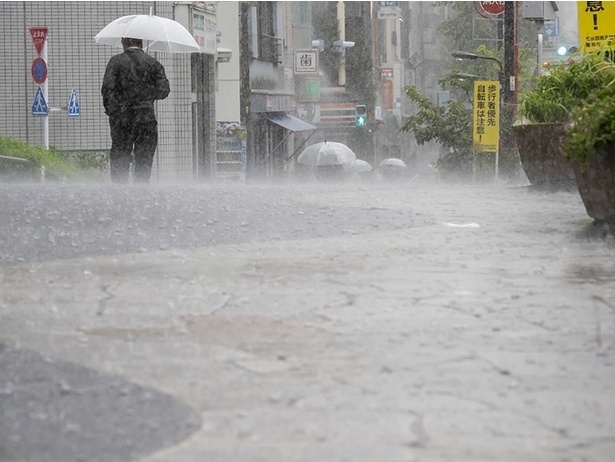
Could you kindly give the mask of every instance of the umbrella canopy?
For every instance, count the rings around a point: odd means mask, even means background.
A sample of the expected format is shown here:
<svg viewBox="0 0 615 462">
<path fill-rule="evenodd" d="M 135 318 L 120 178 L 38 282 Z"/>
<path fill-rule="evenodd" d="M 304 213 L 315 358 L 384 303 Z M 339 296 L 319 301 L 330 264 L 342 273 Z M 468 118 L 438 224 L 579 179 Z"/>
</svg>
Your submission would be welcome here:
<svg viewBox="0 0 615 462">
<path fill-rule="evenodd" d="M 303 151 L 297 158 L 298 163 L 305 165 L 318 166 L 324 166 L 343 165 L 356 160 L 356 155 L 349 147 L 342 143 L 332 142 L 321 142 L 310 146 Z"/>
<path fill-rule="evenodd" d="M 195 39 L 186 28 L 174 20 L 149 14 L 151 15 L 133 15 L 120 17 L 107 25 L 94 37 L 95 43 L 121 47 L 121 39 L 125 37 L 135 38 L 144 40 L 144 48 L 151 52 L 185 53 L 200 52 L 200 48 Z"/>
<path fill-rule="evenodd" d="M 344 171 L 348 173 L 364 173 L 372 171 L 372 166 L 366 161 L 360 159 L 356 159 L 356 160 L 344 165 Z"/>
<path fill-rule="evenodd" d="M 404 161 L 398 158 L 387 158 L 380 162 L 379 166 L 382 167 L 392 167 L 407 168 L 407 166 Z"/>
</svg>

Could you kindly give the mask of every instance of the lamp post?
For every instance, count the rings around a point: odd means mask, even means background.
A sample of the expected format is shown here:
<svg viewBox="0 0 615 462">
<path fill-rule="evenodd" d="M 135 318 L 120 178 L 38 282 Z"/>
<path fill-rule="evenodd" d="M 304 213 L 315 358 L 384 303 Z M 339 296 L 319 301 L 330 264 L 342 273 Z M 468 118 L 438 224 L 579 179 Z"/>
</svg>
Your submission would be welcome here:
<svg viewBox="0 0 615 462">
<path fill-rule="evenodd" d="M 503 66 L 502 62 L 498 59 L 493 57 L 479 55 L 477 54 L 461 51 L 456 51 L 452 53 L 453 57 L 459 60 L 476 60 L 478 59 L 495 61 L 499 66 L 498 79 L 499 82 L 502 83 L 503 73 Z"/>
<path fill-rule="evenodd" d="M 457 73 L 450 76 L 458 80 L 463 81 L 467 80 L 472 81 L 479 80 L 482 78 L 474 74 L 462 73 Z"/>
</svg>

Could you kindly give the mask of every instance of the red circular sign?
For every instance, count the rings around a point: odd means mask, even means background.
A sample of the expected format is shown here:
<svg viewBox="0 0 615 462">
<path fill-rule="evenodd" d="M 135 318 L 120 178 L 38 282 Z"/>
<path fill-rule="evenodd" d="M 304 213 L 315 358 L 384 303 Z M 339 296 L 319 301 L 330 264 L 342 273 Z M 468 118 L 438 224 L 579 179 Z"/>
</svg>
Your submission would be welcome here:
<svg viewBox="0 0 615 462">
<path fill-rule="evenodd" d="M 39 57 L 33 61 L 31 70 L 31 74 L 34 80 L 38 85 L 44 83 L 47 78 L 48 69 L 46 63 L 44 59 Z"/>
<path fill-rule="evenodd" d="M 494 15 L 498 15 L 504 12 L 505 8 L 505 1 L 481 1 L 480 4 L 482 8 L 487 14 Z"/>
</svg>

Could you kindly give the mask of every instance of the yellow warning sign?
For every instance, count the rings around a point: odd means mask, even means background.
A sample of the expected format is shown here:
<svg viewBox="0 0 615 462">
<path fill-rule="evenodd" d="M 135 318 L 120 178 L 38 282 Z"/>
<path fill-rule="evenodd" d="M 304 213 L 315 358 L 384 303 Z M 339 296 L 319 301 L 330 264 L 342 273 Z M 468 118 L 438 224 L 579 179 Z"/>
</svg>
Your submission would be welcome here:
<svg viewBox="0 0 615 462">
<path fill-rule="evenodd" d="M 500 96 L 500 83 L 496 81 L 475 81 L 474 85 L 473 126 L 473 140 L 475 149 L 480 152 L 498 152 L 499 138 Z"/>
<path fill-rule="evenodd" d="M 611 48 L 615 48 L 615 1 L 577 1 L 580 52 L 590 52 L 595 51 L 603 46 Z"/>
</svg>

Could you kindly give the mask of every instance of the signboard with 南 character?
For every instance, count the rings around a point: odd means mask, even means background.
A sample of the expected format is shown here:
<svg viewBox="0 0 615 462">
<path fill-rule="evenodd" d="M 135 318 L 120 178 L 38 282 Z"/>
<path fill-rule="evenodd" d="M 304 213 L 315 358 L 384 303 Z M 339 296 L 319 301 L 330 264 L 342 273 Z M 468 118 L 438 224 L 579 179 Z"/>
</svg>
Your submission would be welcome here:
<svg viewBox="0 0 615 462">
<path fill-rule="evenodd" d="M 294 73 L 297 74 L 317 74 L 319 70 L 318 61 L 318 50 L 314 49 L 309 50 L 299 50 L 295 52 Z"/>
<path fill-rule="evenodd" d="M 500 88 L 500 83 L 496 81 L 475 81 L 474 86 L 473 125 L 473 140 L 475 149 L 480 152 L 498 152 L 499 136 Z"/>
<path fill-rule="evenodd" d="M 595 51 L 604 46 L 615 49 L 615 2 L 611 1 L 584 1 L 577 3 L 579 34 L 579 42 L 581 52 L 590 52 Z"/>
</svg>

